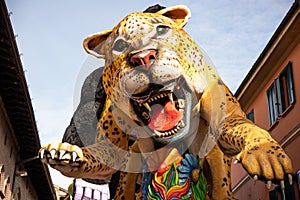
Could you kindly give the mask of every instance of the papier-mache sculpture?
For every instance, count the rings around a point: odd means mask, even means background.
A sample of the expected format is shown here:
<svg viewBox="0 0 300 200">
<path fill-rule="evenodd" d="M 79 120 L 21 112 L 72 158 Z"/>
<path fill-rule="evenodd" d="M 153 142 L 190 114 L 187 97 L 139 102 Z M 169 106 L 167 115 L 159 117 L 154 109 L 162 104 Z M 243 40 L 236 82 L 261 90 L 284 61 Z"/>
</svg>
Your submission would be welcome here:
<svg viewBox="0 0 300 200">
<path fill-rule="evenodd" d="M 99 58 L 105 59 L 105 64 L 101 79 L 106 96 L 103 110 L 98 122 L 95 144 L 84 147 L 80 147 L 66 143 L 44 144 L 39 152 L 41 160 L 67 176 L 78 178 L 91 178 L 109 180 L 112 174 L 117 171 L 122 171 L 115 199 L 133 199 L 137 198 L 152 199 L 234 199 L 231 189 L 231 181 L 230 172 L 232 157 L 236 155 L 236 159 L 254 179 L 259 179 L 266 182 L 270 186 L 272 182 L 282 184 L 286 174 L 291 182 L 292 164 L 288 156 L 276 141 L 272 138 L 268 132 L 260 128 L 247 119 L 239 104 L 217 73 L 207 57 L 195 42 L 183 29 L 191 15 L 190 10 L 185 6 L 179 5 L 174 7 L 161 8 L 152 13 L 142 12 L 131 13 L 118 23 L 112 30 L 108 30 L 88 36 L 84 41 L 84 47 L 87 52 Z M 141 180 L 141 187 L 139 195 L 135 194 L 137 180 Z M 129 140 L 134 140 L 133 144 L 129 146 Z"/>
</svg>

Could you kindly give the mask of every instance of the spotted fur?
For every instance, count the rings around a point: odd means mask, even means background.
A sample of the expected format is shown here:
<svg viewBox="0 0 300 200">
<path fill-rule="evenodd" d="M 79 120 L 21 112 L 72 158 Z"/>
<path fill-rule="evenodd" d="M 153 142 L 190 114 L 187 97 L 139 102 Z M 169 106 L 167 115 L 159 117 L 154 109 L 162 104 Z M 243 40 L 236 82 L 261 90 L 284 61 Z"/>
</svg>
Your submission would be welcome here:
<svg viewBox="0 0 300 200">
<path fill-rule="evenodd" d="M 131 100 L 138 102 L 135 98 L 144 92 L 152 92 L 150 85 L 154 83 L 159 86 L 171 82 L 176 90 L 177 85 L 184 93 L 192 92 L 191 109 L 182 113 L 190 115 L 190 121 L 185 122 L 189 124 L 199 123 L 196 128 L 176 133 L 160 133 L 150 138 L 151 142 L 142 143 L 139 134 L 135 135 L 136 141 L 132 151 L 142 153 L 152 151 L 157 148 L 153 143 L 157 142 L 165 145 L 183 138 L 188 138 L 190 134 L 195 133 L 195 137 L 189 148 L 189 153 L 206 156 L 200 161 L 210 187 L 208 194 L 211 199 L 234 199 L 231 189 L 231 169 L 232 156 L 237 155 L 237 159 L 252 177 L 256 175 L 261 179 L 267 181 L 283 180 L 285 174 L 292 174 L 292 165 L 288 156 L 268 132 L 260 128 L 247 119 L 238 102 L 209 63 L 196 43 L 183 29 L 190 16 L 190 11 L 184 6 L 176 6 L 163 9 L 155 13 L 133 13 L 128 15 L 117 25 L 113 29 L 92 35 L 85 39 L 84 46 L 87 52 L 97 57 L 105 59 L 105 67 L 102 77 L 102 82 L 106 95 L 106 99 L 102 115 L 98 123 L 96 144 L 91 147 L 77 148 L 66 143 L 48 144 L 43 146 L 40 152 L 40 156 L 44 161 L 68 176 L 107 179 L 116 170 L 125 170 L 130 162 L 130 153 L 124 154 L 121 160 L 116 154 L 116 149 L 128 150 L 128 140 L 133 128 L 142 125 L 148 116 L 135 110 L 144 110 L 148 106 L 135 108 Z M 122 172 L 115 199 L 133 199 L 135 195 L 132 189 L 138 178 L 138 174 Z M 209 148 L 202 150 L 207 145 L 205 138 L 209 133 L 218 139 Z M 63 165 L 61 157 L 65 157 L 66 152 L 75 152 L 76 157 L 70 155 L 72 159 L 65 159 Z M 185 83 L 184 88 L 173 83 L 179 79 Z M 120 163 L 120 169 L 112 169 L 114 162 Z M 151 58 L 145 58 L 145 54 Z M 203 150 L 206 154 L 200 154 Z M 144 121 L 140 119 L 144 117 Z"/>
</svg>

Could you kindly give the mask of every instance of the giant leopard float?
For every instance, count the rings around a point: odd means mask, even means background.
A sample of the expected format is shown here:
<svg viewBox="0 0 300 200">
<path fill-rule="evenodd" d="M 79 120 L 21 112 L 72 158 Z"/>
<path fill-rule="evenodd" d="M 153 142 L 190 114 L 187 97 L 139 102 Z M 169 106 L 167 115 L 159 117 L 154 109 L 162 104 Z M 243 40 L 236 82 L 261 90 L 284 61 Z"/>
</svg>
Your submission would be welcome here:
<svg viewBox="0 0 300 200">
<path fill-rule="evenodd" d="M 120 170 L 121 175 L 115 199 L 134 199 L 135 184 L 144 166 L 143 160 L 147 159 L 148 171 L 156 171 L 163 161 L 168 160 L 173 149 L 177 149 L 181 155 L 187 152 L 200 158 L 200 164 L 204 171 L 205 178 L 211 187 L 208 195 L 210 199 L 234 199 L 231 189 L 230 171 L 232 156 L 236 155 L 236 159 L 254 179 L 264 180 L 269 185 L 274 181 L 283 182 L 286 173 L 291 180 L 292 166 L 291 161 L 284 151 L 268 132 L 258 127 L 246 118 L 237 101 L 207 60 L 202 51 L 190 36 L 182 29 L 187 23 L 190 17 L 190 10 L 184 6 L 175 6 L 162 9 L 154 13 L 146 13 L 138 12 L 130 14 L 112 29 L 89 36 L 84 41 L 84 47 L 87 52 L 99 58 L 105 58 L 105 67 L 101 78 L 106 97 L 102 112 L 97 127 L 97 135 L 95 144 L 85 147 L 80 147 L 66 143 L 56 143 L 43 145 L 39 153 L 41 160 L 67 176 L 78 178 L 90 178 L 108 180 L 115 171 Z M 129 147 L 128 142 L 131 137 L 136 141 Z"/>
</svg>

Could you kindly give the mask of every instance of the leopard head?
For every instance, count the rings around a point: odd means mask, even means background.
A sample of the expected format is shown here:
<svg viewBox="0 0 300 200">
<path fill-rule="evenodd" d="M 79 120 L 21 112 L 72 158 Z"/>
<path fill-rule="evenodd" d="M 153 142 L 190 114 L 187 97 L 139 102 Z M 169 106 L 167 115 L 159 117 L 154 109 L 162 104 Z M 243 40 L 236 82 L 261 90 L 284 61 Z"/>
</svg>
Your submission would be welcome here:
<svg viewBox="0 0 300 200">
<path fill-rule="evenodd" d="M 191 130 L 190 126 L 198 117 L 200 107 L 199 100 L 207 84 L 203 73 L 205 64 L 202 52 L 195 42 L 183 29 L 187 23 L 191 15 L 187 7 L 181 5 L 163 9 L 155 13 L 147 13 L 137 12 L 129 14 L 112 29 L 91 35 L 84 40 L 84 47 L 87 52 L 99 58 L 105 58 L 105 68 L 102 76 L 103 84 L 107 96 L 107 100 L 111 102 L 118 111 L 120 115 L 125 116 L 139 126 L 145 127 L 149 136 L 160 142 L 165 144 L 185 137 Z"/>
</svg>

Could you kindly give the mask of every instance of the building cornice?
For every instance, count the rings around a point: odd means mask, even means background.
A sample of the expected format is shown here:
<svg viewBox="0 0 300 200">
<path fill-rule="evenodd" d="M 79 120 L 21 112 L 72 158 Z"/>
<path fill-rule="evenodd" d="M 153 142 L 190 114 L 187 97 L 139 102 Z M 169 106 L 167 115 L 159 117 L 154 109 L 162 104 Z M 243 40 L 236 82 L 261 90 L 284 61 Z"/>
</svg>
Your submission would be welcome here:
<svg viewBox="0 0 300 200">
<path fill-rule="evenodd" d="M 294 2 L 294 3 L 278 27 L 268 43 L 254 64 L 237 90 L 235 95 L 243 108 L 247 109 L 249 105 L 256 97 L 269 79 L 283 63 L 287 56 L 298 43 L 300 40 L 300 36 L 299 32 L 300 28 L 300 15 L 299 2 Z"/>
<path fill-rule="evenodd" d="M 0 0 L 0 70 L 0 95 L 15 137 L 20 150 L 18 153 L 21 159 L 19 162 L 23 163 L 29 177 L 34 187 L 39 199 L 56 199 L 55 192 L 49 171 L 48 166 L 44 164 L 38 159 L 32 159 L 37 157 L 38 151 L 41 146 L 31 101 L 28 89 L 15 38 L 7 9 L 4 0 Z"/>
</svg>

